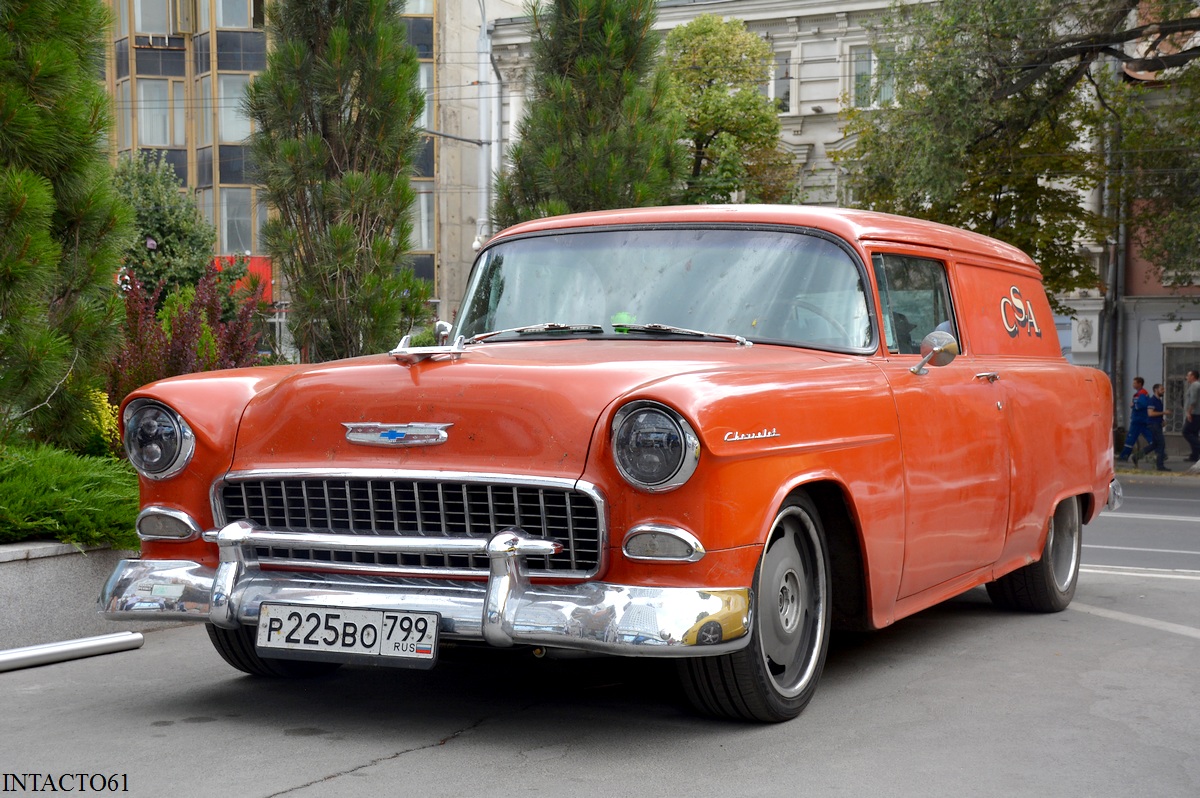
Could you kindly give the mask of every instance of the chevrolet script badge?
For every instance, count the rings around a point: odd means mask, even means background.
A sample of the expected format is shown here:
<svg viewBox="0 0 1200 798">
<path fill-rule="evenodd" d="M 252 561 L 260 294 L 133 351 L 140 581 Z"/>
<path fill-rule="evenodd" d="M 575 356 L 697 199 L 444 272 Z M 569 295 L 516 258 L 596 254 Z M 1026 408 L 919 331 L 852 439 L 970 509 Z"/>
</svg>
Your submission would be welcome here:
<svg viewBox="0 0 1200 798">
<path fill-rule="evenodd" d="M 447 428 L 453 425 L 449 423 L 423 423 L 391 424 L 371 422 L 343 423 L 346 428 L 346 439 L 354 444 L 388 447 L 406 447 L 438 445 L 444 443 L 448 440 Z"/>
</svg>

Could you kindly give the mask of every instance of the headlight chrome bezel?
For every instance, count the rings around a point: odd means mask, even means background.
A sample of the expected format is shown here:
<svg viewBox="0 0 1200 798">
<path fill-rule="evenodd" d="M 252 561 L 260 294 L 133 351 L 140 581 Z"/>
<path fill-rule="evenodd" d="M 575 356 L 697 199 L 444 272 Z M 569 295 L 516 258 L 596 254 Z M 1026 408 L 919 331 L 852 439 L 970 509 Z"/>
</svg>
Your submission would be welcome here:
<svg viewBox="0 0 1200 798">
<path fill-rule="evenodd" d="M 677 489 L 688 481 L 697 469 L 700 456 L 700 440 L 694 429 L 681 414 L 665 404 L 648 400 L 638 400 L 629 403 L 620 409 L 614 417 L 611 428 L 610 441 L 614 463 L 622 477 L 635 488 L 650 493 L 662 493 Z M 652 479 L 641 478 L 629 467 L 627 438 L 635 432 L 628 425 L 640 424 L 646 430 L 647 413 L 656 414 L 662 421 L 663 427 L 678 438 L 679 456 L 663 469 L 665 475 Z"/>
<path fill-rule="evenodd" d="M 167 405 L 157 400 L 141 398 L 131 402 L 126 406 L 123 414 L 124 430 L 124 447 L 130 462 L 142 477 L 152 480 L 164 480 L 175 476 L 185 469 L 192 459 L 195 449 L 195 437 L 189 426 L 180 414 Z M 166 443 L 174 450 L 162 458 L 162 465 L 156 468 L 149 468 L 143 450 L 155 441 L 149 439 L 138 441 L 138 436 L 150 414 L 159 414 L 157 436 L 161 443 L 164 438 L 173 438 Z"/>
</svg>

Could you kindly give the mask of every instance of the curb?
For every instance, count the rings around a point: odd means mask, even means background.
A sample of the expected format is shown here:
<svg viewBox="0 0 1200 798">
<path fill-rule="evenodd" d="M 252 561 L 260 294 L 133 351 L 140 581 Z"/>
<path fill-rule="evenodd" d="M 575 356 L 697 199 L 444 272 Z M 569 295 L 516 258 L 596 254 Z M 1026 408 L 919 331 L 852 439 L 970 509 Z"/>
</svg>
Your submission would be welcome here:
<svg viewBox="0 0 1200 798">
<path fill-rule="evenodd" d="M 105 582 L 120 559 L 133 556 L 133 552 L 94 548 L 81 552 L 74 546 L 53 542 L 32 541 L 0 545 L 0 600 L 5 608 L 0 617 L 0 650 L 45 644 L 120 631 L 131 627 L 106 620 L 98 614 L 97 599 Z"/>
<path fill-rule="evenodd" d="M 1161 472 L 1151 469 L 1139 469 L 1127 464 L 1117 464 L 1115 471 L 1116 478 L 1123 483 L 1177 485 L 1181 482 L 1195 482 L 1200 486 L 1200 471 L 1188 469 L 1181 471 Z"/>
</svg>

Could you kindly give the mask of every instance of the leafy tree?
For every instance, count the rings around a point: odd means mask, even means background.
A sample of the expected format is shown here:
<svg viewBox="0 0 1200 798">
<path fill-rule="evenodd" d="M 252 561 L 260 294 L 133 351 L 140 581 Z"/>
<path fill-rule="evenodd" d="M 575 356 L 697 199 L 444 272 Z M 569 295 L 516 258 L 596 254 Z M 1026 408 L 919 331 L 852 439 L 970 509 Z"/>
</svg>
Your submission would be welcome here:
<svg viewBox="0 0 1200 798">
<path fill-rule="evenodd" d="M 654 0 L 556 0 L 546 5 L 531 5 L 533 61 L 532 96 L 528 113 L 517 125 L 517 141 L 508 152 L 508 169 L 497 178 L 493 218 L 499 226 L 558 213 L 666 204 L 674 199 L 683 167 L 683 155 L 679 146 L 680 121 L 668 106 L 668 76 L 653 71 L 659 37 L 653 29 L 656 13 Z"/>
<path fill-rule="evenodd" d="M 406 266 L 415 194 L 409 182 L 425 98 L 419 87 L 417 54 L 407 43 L 399 0 L 283 0 L 268 6 L 268 33 L 273 43 L 266 70 L 248 87 L 246 108 L 256 127 L 249 141 L 254 168 L 277 215 L 264 226 L 265 247 L 280 266 L 290 290 L 289 326 L 304 358 L 313 362 L 393 348 L 402 334 L 428 318 L 431 288 Z"/>
<path fill-rule="evenodd" d="M 1127 115 L 1120 130 L 1122 143 L 1119 148 L 1125 170 L 1135 183 L 1128 193 L 1133 199 L 1129 212 L 1136 242 L 1165 285 L 1176 288 L 1193 285 L 1200 274 L 1200 113 L 1200 65 L 1192 64 L 1186 68 L 1172 70 L 1164 91 L 1169 92 L 1169 101 L 1161 103 L 1162 90 L 1151 88 L 1138 92 L 1138 112 Z"/>
<path fill-rule="evenodd" d="M 111 118 L 109 99 L 96 76 L 110 19 L 103 0 L 42 0 L 0 4 L 0 169 L 0 435 L 27 434 L 37 440 L 68 446 L 80 444 L 90 434 L 86 418 L 93 406 L 91 392 L 102 384 L 103 368 L 119 340 L 119 301 L 114 278 L 128 234 L 128 208 L 113 191 L 106 144 Z"/>
<path fill-rule="evenodd" d="M 849 111 L 847 133 L 855 142 L 842 159 L 854 203 L 977 229 L 1023 248 L 1039 262 L 1052 293 L 1096 284 L 1097 278 L 1076 248 L 1080 241 L 1105 239 L 1123 220 L 1150 231 L 1161 246 L 1146 249 L 1162 265 L 1197 267 L 1197 153 L 1200 149 L 1195 113 L 1196 59 L 1200 50 L 1179 40 L 1200 30 L 1193 3 L 1176 0 L 946 0 L 935 5 L 896 7 L 879 32 L 894 80 L 895 100 L 874 110 Z M 1146 89 L 1128 78 L 1129 70 L 1156 70 L 1179 90 L 1146 102 Z M 1100 216 L 1087 202 L 1087 192 L 1104 187 L 1106 196 L 1131 198 L 1130 217 L 1113 203 Z M 1172 161 L 1167 181 L 1160 167 Z"/>
<path fill-rule="evenodd" d="M 126 285 L 132 276 L 145 286 L 164 285 L 163 298 L 183 289 L 193 289 L 208 272 L 212 263 L 216 240 L 216 229 L 202 214 L 190 196 L 184 192 L 174 169 L 160 154 L 136 153 L 131 157 L 121 157 L 114 172 L 114 181 L 118 193 L 134 210 L 134 234 L 125 252 L 121 275 Z M 248 275 L 245 261 L 240 258 L 226 258 L 218 275 L 218 286 L 223 298 L 223 317 L 229 319 L 237 312 L 238 303 L 234 296 L 234 286 Z"/>
<path fill-rule="evenodd" d="M 765 40 L 747 30 L 741 19 L 724 20 L 711 14 L 703 14 L 673 30 L 667 35 L 664 62 L 671 76 L 673 100 L 685 118 L 685 135 L 690 147 L 690 166 L 684 198 L 688 203 L 729 202 L 740 189 L 752 200 L 777 201 L 787 195 L 797 171 L 790 166 L 790 158 L 778 150 L 781 129 L 774 103 L 759 90 L 770 77 L 774 52 Z"/>
</svg>

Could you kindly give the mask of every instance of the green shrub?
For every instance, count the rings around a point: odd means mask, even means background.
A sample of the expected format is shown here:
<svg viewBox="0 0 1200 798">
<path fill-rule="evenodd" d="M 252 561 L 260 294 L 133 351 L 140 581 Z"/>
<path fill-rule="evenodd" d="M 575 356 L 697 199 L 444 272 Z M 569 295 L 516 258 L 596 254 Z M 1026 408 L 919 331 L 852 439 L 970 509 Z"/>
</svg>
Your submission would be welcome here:
<svg viewBox="0 0 1200 798">
<path fill-rule="evenodd" d="M 128 463 L 108 457 L 81 456 L 47 446 L 24 446 L 9 445 L 0 447 L 0 543 L 42 539 L 56 540 L 79 547 L 106 546 L 116 549 L 137 549 L 139 544 L 134 528 L 138 507 L 138 489 L 136 473 Z"/>
</svg>

